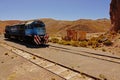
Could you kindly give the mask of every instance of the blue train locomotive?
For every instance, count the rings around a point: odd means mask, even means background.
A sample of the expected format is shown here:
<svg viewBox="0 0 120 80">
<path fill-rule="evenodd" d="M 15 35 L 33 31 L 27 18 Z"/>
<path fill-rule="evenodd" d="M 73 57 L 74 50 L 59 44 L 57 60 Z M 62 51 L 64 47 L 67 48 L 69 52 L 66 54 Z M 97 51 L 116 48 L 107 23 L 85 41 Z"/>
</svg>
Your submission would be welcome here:
<svg viewBox="0 0 120 80">
<path fill-rule="evenodd" d="M 22 41 L 27 41 L 28 42 L 29 41 L 34 43 L 38 45 L 45 44 L 48 42 L 48 37 L 50 37 L 46 34 L 46 30 L 45 25 L 42 21 L 38 20 L 33 20 L 35 21 L 31 21 L 19 24 L 14 25 L 10 25 L 6 26 L 5 31 L 5 35 L 4 33 L 5 38 L 14 39 L 16 39 Z"/>
</svg>

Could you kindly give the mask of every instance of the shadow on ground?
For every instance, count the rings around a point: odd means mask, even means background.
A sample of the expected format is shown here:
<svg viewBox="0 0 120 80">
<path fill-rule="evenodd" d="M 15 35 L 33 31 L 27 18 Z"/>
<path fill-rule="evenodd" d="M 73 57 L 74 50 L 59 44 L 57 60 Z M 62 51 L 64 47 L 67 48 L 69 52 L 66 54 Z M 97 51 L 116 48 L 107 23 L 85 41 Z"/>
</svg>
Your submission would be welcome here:
<svg viewBox="0 0 120 80">
<path fill-rule="evenodd" d="M 50 46 L 48 44 L 36 45 L 31 42 L 25 42 L 13 39 L 3 39 L 6 41 L 13 42 L 27 47 L 28 48 L 45 48 Z"/>
</svg>

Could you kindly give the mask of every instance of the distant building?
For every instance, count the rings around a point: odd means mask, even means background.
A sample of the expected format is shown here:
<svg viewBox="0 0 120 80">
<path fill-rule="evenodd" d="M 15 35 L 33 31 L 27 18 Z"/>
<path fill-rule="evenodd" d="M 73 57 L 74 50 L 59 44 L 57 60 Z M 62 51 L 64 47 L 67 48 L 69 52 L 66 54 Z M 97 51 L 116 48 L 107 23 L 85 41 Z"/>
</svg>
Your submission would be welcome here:
<svg viewBox="0 0 120 80">
<path fill-rule="evenodd" d="M 84 31 L 77 30 L 73 30 L 69 29 L 68 31 L 67 29 L 67 37 L 66 35 L 65 40 L 72 40 L 76 41 L 85 40 L 86 38 L 86 32 Z"/>
</svg>

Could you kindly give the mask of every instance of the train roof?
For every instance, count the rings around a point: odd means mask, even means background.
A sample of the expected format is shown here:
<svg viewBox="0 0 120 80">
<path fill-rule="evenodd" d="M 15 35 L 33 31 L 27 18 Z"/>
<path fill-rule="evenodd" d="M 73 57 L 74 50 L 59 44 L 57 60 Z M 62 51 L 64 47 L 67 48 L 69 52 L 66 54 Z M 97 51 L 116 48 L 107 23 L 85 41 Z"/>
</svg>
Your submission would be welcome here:
<svg viewBox="0 0 120 80">
<path fill-rule="evenodd" d="M 44 24 L 42 21 L 38 20 L 31 20 L 33 21 L 28 21 L 16 24 L 12 25 L 8 25 L 5 27 L 10 26 L 8 27 L 17 26 L 22 26 L 32 24 L 42 24 L 40 23 Z"/>
<path fill-rule="evenodd" d="M 31 24 L 35 21 L 29 21 L 25 23 L 27 24 L 25 25 Z"/>
<path fill-rule="evenodd" d="M 29 21 L 25 23 L 25 25 L 34 24 L 45 24 L 40 20 L 32 20 L 34 21 Z"/>
</svg>

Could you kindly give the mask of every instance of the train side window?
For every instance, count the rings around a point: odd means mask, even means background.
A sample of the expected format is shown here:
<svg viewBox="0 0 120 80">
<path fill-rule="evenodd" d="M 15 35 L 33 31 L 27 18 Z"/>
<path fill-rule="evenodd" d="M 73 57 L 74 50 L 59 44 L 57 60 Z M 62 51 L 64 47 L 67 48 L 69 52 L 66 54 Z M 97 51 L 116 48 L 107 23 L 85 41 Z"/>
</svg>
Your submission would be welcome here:
<svg viewBox="0 0 120 80">
<path fill-rule="evenodd" d="M 24 29 L 24 26 L 21 25 L 20 27 L 19 25 L 21 31 L 22 30 Z"/>
<path fill-rule="evenodd" d="M 29 29 L 29 25 L 28 26 L 27 24 L 26 29 Z"/>
<path fill-rule="evenodd" d="M 27 29 L 27 26 L 23 27 L 26 29 Z"/>
<path fill-rule="evenodd" d="M 29 29 L 32 29 L 33 28 L 32 25 L 29 25 Z"/>
<path fill-rule="evenodd" d="M 27 29 L 32 29 L 32 26 L 31 25 L 27 25 L 26 28 Z"/>
<path fill-rule="evenodd" d="M 29 29 L 28 25 L 27 27 L 26 25 L 27 29 Z"/>
<path fill-rule="evenodd" d="M 29 25 L 28 24 L 27 29 L 29 29 Z"/>
<path fill-rule="evenodd" d="M 31 27 L 34 28 L 34 26 L 35 25 L 31 24 Z"/>
</svg>

